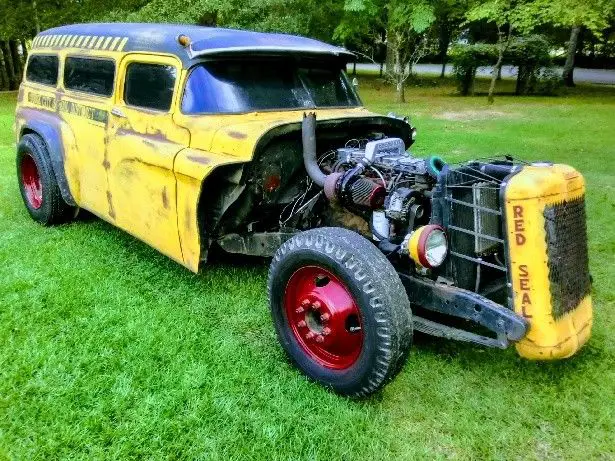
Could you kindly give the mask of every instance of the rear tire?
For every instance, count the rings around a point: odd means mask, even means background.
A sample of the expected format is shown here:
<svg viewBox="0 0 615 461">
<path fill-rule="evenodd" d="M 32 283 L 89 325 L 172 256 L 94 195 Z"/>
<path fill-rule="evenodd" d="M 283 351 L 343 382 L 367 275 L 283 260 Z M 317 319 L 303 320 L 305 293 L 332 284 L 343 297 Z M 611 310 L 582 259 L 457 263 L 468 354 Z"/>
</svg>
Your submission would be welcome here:
<svg viewBox="0 0 615 461">
<path fill-rule="evenodd" d="M 357 397 L 367 396 L 379 390 L 399 372 L 406 360 L 412 341 L 412 314 L 407 294 L 393 266 L 375 246 L 357 233 L 341 228 L 317 228 L 296 235 L 279 248 L 271 264 L 268 285 L 271 312 L 279 341 L 293 363 L 309 377 L 341 394 Z"/>
<path fill-rule="evenodd" d="M 37 134 L 27 134 L 22 137 L 17 147 L 16 165 L 17 169 L 17 176 L 23 201 L 32 219 L 47 226 L 66 222 L 75 216 L 76 208 L 67 205 L 62 197 L 52 166 L 50 157 L 45 143 Z"/>
</svg>

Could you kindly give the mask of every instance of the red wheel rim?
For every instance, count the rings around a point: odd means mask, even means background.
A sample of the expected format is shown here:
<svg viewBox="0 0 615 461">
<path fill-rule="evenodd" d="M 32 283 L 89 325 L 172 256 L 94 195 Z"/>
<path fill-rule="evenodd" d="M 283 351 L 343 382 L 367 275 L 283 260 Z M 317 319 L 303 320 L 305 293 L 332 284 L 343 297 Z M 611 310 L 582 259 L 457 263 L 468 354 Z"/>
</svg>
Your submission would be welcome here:
<svg viewBox="0 0 615 461">
<path fill-rule="evenodd" d="M 32 208 L 37 209 L 41 207 L 43 199 L 42 192 L 42 187 L 37 166 L 33 158 L 30 154 L 25 154 L 21 161 L 21 179 L 27 200 Z"/>
<path fill-rule="evenodd" d="M 287 284 L 284 296 L 284 305 L 288 323 L 295 338 L 307 355 L 324 367 L 340 370 L 352 366 L 360 355 L 363 344 L 363 333 L 359 309 L 345 284 L 329 271 L 317 266 L 307 266 L 297 270 L 291 277 Z"/>
</svg>

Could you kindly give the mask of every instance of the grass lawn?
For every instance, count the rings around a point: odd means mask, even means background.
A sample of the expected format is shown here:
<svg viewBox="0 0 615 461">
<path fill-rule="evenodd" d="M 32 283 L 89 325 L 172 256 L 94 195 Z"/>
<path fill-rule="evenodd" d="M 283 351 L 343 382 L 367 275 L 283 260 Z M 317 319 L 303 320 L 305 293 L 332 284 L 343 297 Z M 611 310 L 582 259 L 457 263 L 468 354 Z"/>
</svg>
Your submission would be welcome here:
<svg viewBox="0 0 615 461">
<path fill-rule="evenodd" d="M 354 401 L 338 397 L 306 379 L 286 362 L 271 325 L 266 297 L 266 262 L 219 258 L 197 276 L 108 224 L 94 219 L 48 229 L 33 223 L 22 204 L 16 184 L 12 128 L 15 94 L 0 94 L 0 459 L 54 459 L 165 458 L 294 460 L 481 459 L 615 459 L 615 162 L 615 88 L 584 87 L 555 98 L 497 96 L 495 104 L 489 107 L 484 97 L 464 98 L 453 96 L 453 86 L 428 80 L 407 90 L 407 104 L 395 105 L 390 88 L 360 75 L 362 96 L 369 109 L 410 115 L 419 131 L 415 154 L 438 154 L 450 160 L 504 154 L 569 163 L 586 176 L 591 268 L 594 280 L 595 327 L 591 342 L 574 359 L 553 363 L 536 363 L 519 359 L 513 349 L 502 351 L 418 336 L 403 372 L 384 391 L 367 400 Z"/>
</svg>

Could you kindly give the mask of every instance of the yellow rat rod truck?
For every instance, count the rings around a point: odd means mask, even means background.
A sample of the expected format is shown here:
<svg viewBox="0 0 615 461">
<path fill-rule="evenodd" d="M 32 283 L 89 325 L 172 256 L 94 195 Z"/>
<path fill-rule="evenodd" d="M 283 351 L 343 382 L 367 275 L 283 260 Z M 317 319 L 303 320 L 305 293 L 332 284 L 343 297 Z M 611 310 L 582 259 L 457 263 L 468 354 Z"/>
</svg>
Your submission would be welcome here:
<svg viewBox="0 0 615 461">
<path fill-rule="evenodd" d="M 46 225 L 68 221 L 80 207 L 128 232 L 197 273 L 213 244 L 230 253 L 272 257 L 268 285 L 271 314 L 281 344 L 294 364 L 308 376 L 344 395 L 363 396 L 377 391 L 402 369 L 415 331 L 501 349 L 513 344 L 522 357 L 543 360 L 567 358 L 576 353 L 590 336 L 592 319 L 584 199 L 584 178 L 570 166 L 496 158 L 448 165 L 438 157 L 418 158 L 408 152 L 417 132 L 405 118 L 375 114 L 364 108 L 343 70 L 354 55 L 343 49 L 303 37 L 178 25 L 88 24 L 61 27 L 42 32 L 34 40 L 19 94 L 16 114 L 17 174 L 25 206 L 34 220 Z"/>
</svg>

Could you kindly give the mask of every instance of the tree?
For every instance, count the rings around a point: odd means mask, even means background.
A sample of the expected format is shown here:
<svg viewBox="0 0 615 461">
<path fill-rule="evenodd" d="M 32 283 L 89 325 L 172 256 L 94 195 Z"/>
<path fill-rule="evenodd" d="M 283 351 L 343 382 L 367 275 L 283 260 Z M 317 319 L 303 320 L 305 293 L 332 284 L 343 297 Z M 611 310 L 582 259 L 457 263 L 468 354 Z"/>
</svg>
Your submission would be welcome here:
<svg viewBox="0 0 615 461">
<path fill-rule="evenodd" d="M 539 6 L 535 0 L 487 0 L 477 5 L 469 10 L 466 15 L 469 21 L 479 21 L 483 20 L 496 25 L 498 34 L 497 43 L 498 57 L 493 69 L 488 96 L 489 103 L 493 103 L 494 99 L 494 94 L 497 78 L 502 66 L 505 55 L 516 34 L 527 34 L 541 22 Z"/>
<path fill-rule="evenodd" d="M 387 63 L 386 70 L 387 76 L 396 86 L 396 102 L 405 102 L 404 85 L 406 81 L 411 74 L 413 65 L 424 55 L 427 49 L 426 33 L 435 20 L 434 9 L 434 1 L 430 0 L 346 0 L 344 7 L 345 15 L 340 26 L 336 30 L 337 36 L 346 39 L 354 35 L 360 34 L 359 28 L 361 24 L 370 24 L 374 28 L 380 28 L 386 30 L 384 34 L 387 51 Z M 365 18 L 366 22 L 356 21 L 356 18 Z"/>
<path fill-rule="evenodd" d="M 570 29 L 570 35 L 567 45 L 566 61 L 562 75 L 564 82 L 567 86 L 574 86 L 573 72 L 574 68 L 574 62 L 581 30 L 585 28 L 598 37 L 602 34 L 615 13 L 615 2 L 611 0 L 537 0 L 537 4 L 541 14 L 543 22 Z"/>
<path fill-rule="evenodd" d="M 436 17 L 435 26 L 437 30 L 438 38 L 438 59 L 441 64 L 441 78 L 445 77 L 445 72 L 449 47 L 456 32 L 459 30 L 465 19 L 465 14 L 468 9 L 468 4 L 469 0 L 439 0 L 435 3 L 434 12 Z"/>
</svg>

